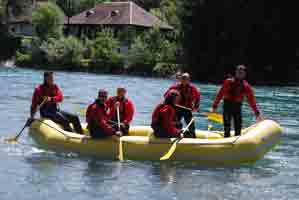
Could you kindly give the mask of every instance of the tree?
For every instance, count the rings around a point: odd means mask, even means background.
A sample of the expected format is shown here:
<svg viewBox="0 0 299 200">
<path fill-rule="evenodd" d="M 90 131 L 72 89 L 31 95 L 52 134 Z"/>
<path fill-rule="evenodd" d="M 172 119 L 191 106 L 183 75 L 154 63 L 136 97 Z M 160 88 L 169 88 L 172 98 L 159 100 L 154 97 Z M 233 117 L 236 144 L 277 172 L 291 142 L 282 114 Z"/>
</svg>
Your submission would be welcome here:
<svg viewBox="0 0 299 200">
<path fill-rule="evenodd" d="M 129 52 L 128 60 L 131 66 L 135 66 L 140 65 L 144 65 L 143 71 L 144 70 L 148 72 L 152 72 L 153 67 L 159 62 L 168 63 L 175 63 L 176 59 L 175 57 L 177 49 L 175 43 L 168 40 L 164 33 L 160 31 L 159 27 L 154 27 L 140 35 L 135 39 L 131 49 Z"/>
<path fill-rule="evenodd" d="M 35 28 L 37 35 L 42 41 L 51 38 L 60 38 L 63 34 L 63 29 L 64 21 L 65 17 L 63 12 L 56 4 L 52 3 L 48 3 L 47 5 L 44 5 L 37 10 L 33 12 L 32 17 L 32 22 Z"/>
<path fill-rule="evenodd" d="M 120 43 L 118 39 L 114 37 L 113 31 L 109 29 L 105 29 L 100 32 L 98 32 L 95 41 L 94 39 L 93 52 L 93 60 L 98 63 L 100 63 L 104 65 L 113 65 L 118 64 L 123 62 L 123 58 L 118 52 L 119 47 Z"/>
<path fill-rule="evenodd" d="M 58 39 L 51 38 L 47 41 L 44 41 L 40 48 L 42 52 L 44 52 L 45 57 L 48 63 L 65 66 L 69 66 L 73 67 L 80 66 L 83 56 L 85 49 L 83 43 L 78 39 L 74 37 L 70 36 L 65 38 L 63 37 L 57 40 Z"/>
</svg>

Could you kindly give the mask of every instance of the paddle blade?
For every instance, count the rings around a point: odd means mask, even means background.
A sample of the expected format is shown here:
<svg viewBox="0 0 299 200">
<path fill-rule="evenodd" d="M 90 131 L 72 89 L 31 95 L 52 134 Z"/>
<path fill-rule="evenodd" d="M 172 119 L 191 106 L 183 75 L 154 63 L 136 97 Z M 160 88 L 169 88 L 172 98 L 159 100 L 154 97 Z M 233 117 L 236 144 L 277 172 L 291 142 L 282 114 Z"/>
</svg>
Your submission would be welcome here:
<svg viewBox="0 0 299 200">
<path fill-rule="evenodd" d="M 206 112 L 202 114 L 205 115 L 208 119 L 219 123 L 223 123 L 223 116 L 221 114 L 215 113 Z"/>
<path fill-rule="evenodd" d="M 122 161 L 124 160 L 123 149 L 123 144 L 121 139 L 120 137 L 119 146 L 119 160 Z"/>
<path fill-rule="evenodd" d="M 13 138 L 8 138 L 4 140 L 6 142 L 10 144 L 16 144 L 17 142 L 17 138 L 15 137 L 11 137 Z"/>
<path fill-rule="evenodd" d="M 80 115 L 85 116 L 87 111 L 87 109 L 86 109 L 82 108 L 84 109 L 79 109 L 78 111 Z"/>
<path fill-rule="evenodd" d="M 172 156 L 176 149 L 177 144 L 180 140 L 181 139 L 177 139 L 172 145 L 168 152 L 163 156 L 159 159 L 162 160 L 160 161 L 167 160 Z"/>
</svg>

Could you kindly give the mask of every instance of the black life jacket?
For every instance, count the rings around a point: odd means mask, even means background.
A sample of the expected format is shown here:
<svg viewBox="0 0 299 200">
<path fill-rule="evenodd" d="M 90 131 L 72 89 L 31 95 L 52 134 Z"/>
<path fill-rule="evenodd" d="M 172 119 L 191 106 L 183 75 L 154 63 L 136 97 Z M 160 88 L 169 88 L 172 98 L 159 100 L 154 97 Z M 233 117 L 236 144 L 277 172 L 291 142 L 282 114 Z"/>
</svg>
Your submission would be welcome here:
<svg viewBox="0 0 299 200">
<path fill-rule="evenodd" d="M 243 80 L 238 80 L 235 78 L 234 77 L 230 83 L 230 90 L 229 92 L 231 96 L 235 97 L 241 95 L 245 88 Z"/>
<path fill-rule="evenodd" d="M 190 84 L 189 84 L 185 87 L 184 88 L 182 84 L 178 84 L 177 86 L 177 90 L 178 90 L 181 96 L 181 100 L 183 104 L 188 103 L 190 100 L 192 92 L 192 88 Z"/>
<path fill-rule="evenodd" d="M 56 102 L 52 101 L 50 102 L 48 102 L 43 105 L 40 109 L 40 111 L 42 115 L 46 115 L 48 113 L 54 113 L 58 111 L 59 109 L 58 104 Z M 48 94 L 46 93 L 47 87 L 44 83 L 42 86 L 41 84 L 41 91 L 42 97 L 40 101 L 43 101 L 43 98 L 46 96 L 51 97 L 55 97 L 56 95 L 56 91 L 51 89 L 50 94 Z M 54 85 L 56 86 L 52 86 L 56 88 L 58 86 Z M 43 102 L 39 102 L 40 105 Z"/>
</svg>

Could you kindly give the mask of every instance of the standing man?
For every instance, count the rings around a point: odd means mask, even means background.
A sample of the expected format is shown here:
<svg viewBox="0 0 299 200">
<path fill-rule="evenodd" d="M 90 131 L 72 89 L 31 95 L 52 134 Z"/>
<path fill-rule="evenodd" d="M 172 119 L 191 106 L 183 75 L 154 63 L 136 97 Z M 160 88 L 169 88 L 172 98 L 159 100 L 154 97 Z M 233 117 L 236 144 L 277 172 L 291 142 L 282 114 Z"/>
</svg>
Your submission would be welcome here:
<svg viewBox="0 0 299 200">
<path fill-rule="evenodd" d="M 187 125 L 193 118 L 192 112 L 198 112 L 199 110 L 200 98 L 200 93 L 196 86 L 190 83 L 190 75 L 187 73 L 183 73 L 180 79 L 179 80 L 180 82 L 175 84 L 168 89 L 164 96 L 166 96 L 169 91 L 174 90 L 178 91 L 180 95 L 180 99 L 178 104 L 177 107 L 177 113 L 178 119 L 180 122 L 183 117 Z M 195 138 L 195 123 L 193 122 L 190 127 L 189 130 L 189 135 L 186 135 L 186 137 L 190 137 Z"/>
<path fill-rule="evenodd" d="M 121 131 L 117 131 L 109 122 L 109 118 L 107 110 L 108 110 L 106 103 L 108 95 L 108 92 L 104 90 L 99 90 L 98 94 L 98 98 L 95 101 L 95 102 L 88 106 L 86 114 L 86 121 L 88 125 L 87 126 L 88 129 L 92 138 L 97 139 L 104 138 L 110 136 L 112 136 L 113 139 L 118 140 L 119 137 L 123 135 Z"/>
<path fill-rule="evenodd" d="M 134 113 L 134 106 L 132 102 L 129 98 L 126 97 L 126 93 L 127 93 L 126 89 L 122 87 L 118 88 L 117 87 L 116 96 L 110 97 L 107 101 L 106 103 L 109 110 L 109 114 L 111 121 L 114 125 L 117 125 L 118 120 L 117 111 L 117 107 L 119 110 L 120 124 L 120 128 L 122 132 L 124 135 L 128 135 L 130 124 L 133 119 Z"/>
<path fill-rule="evenodd" d="M 44 72 L 44 83 L 35 88 L 35 90 L 32 99 L 31 109 L 31 113 L 30 118 L 33 119 L 35 114 L 37 111 L 38 105 L 41 105 L 40 109 L 40 113 L 41 117 L 48 118 L 59 124 L 61 124 L 66 131 L 74 132 L 70 125 L 72 123 L 76 132 L 83 135 L 83 131 L 78 116 L 62 111 L 60 111 L 57 104 L 63 102 L 63 95 L 60 89 L 54 82 L 54 72 Z"/>
<path fill-rule="evenodd" d="M 255 115 L 258 121 L 262 119 L 260 112 L 256 104 L 254 93 L 252 88 L 249 84 L 245 79 L 247 74 L 247 68 L 243 65 L 239 65 L 236 69 L 235 76 L 228 78 L 224 81 L 223 85 L 218 94 L 215 100 L 211 111 L 213 112 L 217 109 L 218 105 L 222 98 L 224 99 L 223 107 L 224 129 L 224 137 L 230 137 L 231 119 L 235 120 L 234 121 L 235 135 L 237 136 L 241 134 L 242 124 L 242 115 L 241 110 L 244 97 L 245 95 L 247 98 L 247 100 Z"/>
</svg>

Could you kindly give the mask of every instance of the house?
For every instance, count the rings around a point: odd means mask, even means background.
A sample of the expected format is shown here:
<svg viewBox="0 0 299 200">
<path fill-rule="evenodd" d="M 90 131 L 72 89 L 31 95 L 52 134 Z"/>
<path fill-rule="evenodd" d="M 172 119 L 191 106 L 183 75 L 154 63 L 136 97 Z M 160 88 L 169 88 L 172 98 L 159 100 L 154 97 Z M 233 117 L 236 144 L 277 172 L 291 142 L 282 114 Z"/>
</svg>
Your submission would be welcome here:
<svg viewBox="0 0 299 200">
<path fill-rule="evenodd" d="M 11 34 L 22 36 L 33 36 L 35 33 L 34 28 L 32 24 L 32 16 L 30 15 L 25 15 L 15 16 L 12 14 L 10 14 L 9 25 L 9 30 Z M 28 5 L 27 12 L 27 13 L 31 13 L 35 10 L 41 6 L 46 5 L 44 4 L 48 3 L 48 0 L 32 0 L 32 4 L 30 5 Z"/>
<path fill-rule="evenodd" d="M 34 33 L 34 27 L 33 27 L 31 22 L 32 20 L 31 16 L 17 16 L 19 17 L 15 17 L 11 19 L 10 18 L 9 25 L 9 30 L 11 34 L 17 35 L 28 36 L 32 36 Z"/>
<path fill-rule="evenodd" d="M 133 38 L 135 33 L 141 32 L 149 28 L 156 26 L 160 27 L 161 30 L 168 31 L 172 31 L 175 29 L 173 27 L 162 21 L 158 18 L 137 5 L 133 2 L 129 1 L 130 2 L 109 2 L 100 4 L 91 9 L 85 11 L 77 15 L 72 17 L 65 20 L 65 30 L 66 34 L 82 37 L 86 36 L 93 39 L 96 35 L 96 33 L 104 28 L 109 28 L 113 29 L 116 34 L 123 33 L 128 33 L 125 38 L 121 41 L 122 45 L 122 52 L 127 51 Z"/>
</svg>

